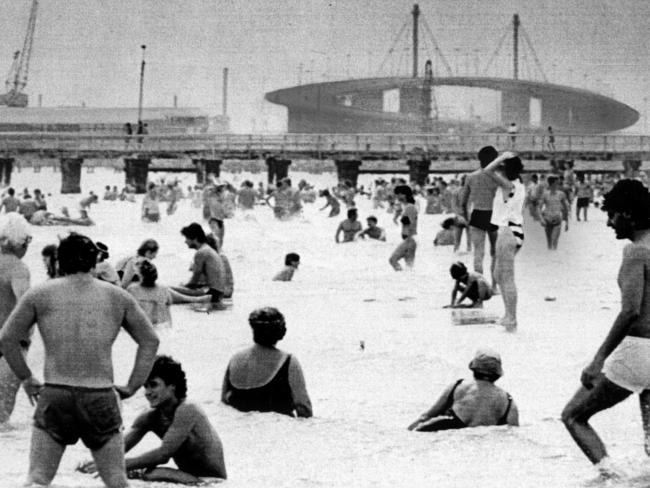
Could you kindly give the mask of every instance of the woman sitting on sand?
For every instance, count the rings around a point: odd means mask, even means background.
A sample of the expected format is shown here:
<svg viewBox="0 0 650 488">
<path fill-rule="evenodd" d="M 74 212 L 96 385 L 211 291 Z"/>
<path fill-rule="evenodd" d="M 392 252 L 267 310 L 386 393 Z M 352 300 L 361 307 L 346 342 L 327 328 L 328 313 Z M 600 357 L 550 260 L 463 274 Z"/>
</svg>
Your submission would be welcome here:
<svg viewBox="0 0 650 488">
<path fill-rule="evenodd" d="M 476 352 L 474 359 L 470 362 L 469 367 L 474 373 L 474 380 L 461 379 L 446 387 L 435 404 L 408 427 L 409 430 L 424 431 L 435 431 L 483 426 L 504 425 L 518 426 L 518 410 L 516 404 L 509 394 L 494 384 L 503 374 L 500 355 L 495 352 L 487 349 L 483 349 Z"/>
<path fill-rule="evenodd" d="M 156 256 L 159 249 L 158 243 L 153 239 L 146 239 L 138 249 L 136 255 L 125 258 L 117 262 L 116 269 L 121 281 L 121 286 L 126 289 L 132 282 L 140 280 L 139 269 L 140 264 L 145 260 L 152 261 Z"/>
<path fill-rule="evenodd" d="M 222 392 L 222 402 L 242 411 L 276 412 L 291 416 L 312 417 L 312 409 L 301 367 L 297 359 L 293 356 L 276 348 L 275 344 L 284 337 L 286 330 L 284 316 L 274 307 L 265 307 L 253 311 L 249 317 L 249 323 L 253 331 L 254 345 L 234 355 L 229 362 L 223 381 Z"/>
<path fill-rule="evenodd" d="M 133 283 L 128 286 L 127 291 L 136 299 L 151 321 L 155 328 L 171 327 L 171 320 L 170 305 L 177 303 L 209 303 L 211 299 L 211 295 L 190 296 L 177 292 L 166 286 L 155 284 L 158 277 L 156 267 L 149 261 L 144 260 L 139 267 L 141 279 L 139 283 Z"/>
</svg>

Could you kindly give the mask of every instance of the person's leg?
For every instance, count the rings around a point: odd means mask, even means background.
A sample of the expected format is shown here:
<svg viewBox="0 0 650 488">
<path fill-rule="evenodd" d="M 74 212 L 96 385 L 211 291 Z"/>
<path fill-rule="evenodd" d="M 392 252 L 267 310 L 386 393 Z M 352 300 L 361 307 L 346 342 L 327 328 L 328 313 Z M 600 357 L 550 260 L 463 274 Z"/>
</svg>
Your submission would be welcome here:
<svg viewBox="0 0 650 488">
<path fill-rule="evenodd" d="M 461 242 L 463 230 L 463 226 L 454 226 L 454 246 L 453 251 L 455 252 L 459 250 Z"/>
<path fill-rule="evenodd" d="M 405 239 L 405 253 L 404 257 L 405 263 L 407 267 L 412 268 L 414 264 L 415 256 L 416 254 L 417 244 L 413 237 L 408 237 L 410 238 Z"/>
<path fill-rule="evenodd" d="M 184 484 L 196 484 L 201 483 L 201 479 L 188 473 L 176 469 L 164 467 L 158 467 L 144 473 L 142 479 L 146 481 L 161 482 Z"/>
<path fill-rule="evenodd" d="M 499 233 L 498 237 L 496 255 L 497 266 L 496 271 L 497 282 L 500 289 L 504 305 L 505 313 L 502 323 L 508 331 L 515 331 L 517 324 L 517 316 L 516 312 L 517 304 L 517 293 L 514 276 L 514 260 L 517 249 L 516 240 L 510 229 L 502 229 Z"/>
<path fill-rule="evenodd" d="M 390 257 L 389 260 L 390 265 L 397 271 L 403 270 L 398 261 L 406 256 L 407 248 L 407 243 L 404 239 L 397 247 Z"/>
<path fill-rule="evenodd" d="M 480 229 L 470 225 L 469 229 L 469 233 L 474 254 L 474 271 L 483 274 L 483 263 L 485 251 L 485 247 L 486 231 Z"/>
<path fill-rule="evenodd" d="M 561 223 L 554 226 L 553 226 L 551 234 L 551 247 L 553 250 L 557 250 L 558 246 L 559 239 L 561 231 L 562 224 Z"/>
<path fill-rule="evenodd" d="M 586 221 L 587 221 L 587 216 L 589 204 L 588 204 L 583 207 L 583 220 Z"/>
<path fill-rule="evenodd" d="M 98 474 L 106 486 L 110 488 L 121 488 L 128 487 L 124 456 L 124 442 L 122 433 L 116 434 L 99 449 L 91 451 L 94 460 L 97 467 Z"/>
<path fill-rule="evenodd" d="M 552 249 L 552 237 L 553 225 L 552 225 L 548 223 L 544 225 L 544 230 L 547 243 L 547 249 Z"/>
<path fill-rule="evenodd" d="M 17 393 L 20 388 L 20 381 L 13 372 L 3 356 L 0 360 L 0 423 L 8 422 L 13 411 Z"/>
<path fill-rule="evenodd" d="M 490 263 L 490 268 L 492 279 L 492 288 L 493 294 L 497 294 L 498 292 L 496 280 L 494 276 L 495 271 L 496 255 L 496 244 L 498 236 L 498 228 L 492 231 L 488 231 L 488 236 L 491 262 Z"/>
<path fill-rule="evenodd" d="M 639 397 L 643 428 L 644 432 L 644 445 L 646 454 L 650 457 L 650 390 L 645 390 L 640 393 Z"/>
<path fill-rule="evenodd" d="M 562 420 L 571 435 L 582 451 L 594 465 L 598 463 L 607 455 L 605 446 L 595 431 L 588 422 L 593 415 L 601 411 L 609 408 L 619 403 L 629 396 L 631 392 L 613 383 L 602 374 L 595 383 L 592 389 L 587 389 L 582 385 L 565 407 L 562 413 Z"/>
<path fill-rule="evenodd" d="M 60 461 L 66 447 L 58 443 L 46 432 L 40 428 L 34 427 L 32 431 L 32 436 L 30 450 L 30 463 L 27 484 L 28 486 L 32 485 L 49 486 L 57 471 Z"/>
<path fill-rule="evenodd" d="M 582 220 L 580 218 L 580 211 L 582 207 L 581 207 L 579 203 L 577 203 L 576 206 L 576 220 L 578 221 Z"/>
</svg>

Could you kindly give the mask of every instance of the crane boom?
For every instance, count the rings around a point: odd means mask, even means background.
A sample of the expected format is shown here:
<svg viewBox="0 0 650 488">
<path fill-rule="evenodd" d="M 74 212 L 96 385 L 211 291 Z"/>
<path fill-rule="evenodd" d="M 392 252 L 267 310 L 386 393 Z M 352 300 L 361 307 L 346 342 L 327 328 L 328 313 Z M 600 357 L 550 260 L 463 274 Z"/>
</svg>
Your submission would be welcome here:
<svg viewBox="0 0 650 488">
<path fill-rule="evenodd" d="M 16 51 L 10 72 L 5 83 L 7 93 L 0 96 L 0 105 L 4 105 L 16 107 L 26 107 L 29 99 L 23 91 L 27 84 L 28 74 L 34 36 L 38 4 L 38 0 L 32 0 L 32 4 L 29 17 L 26 35 L 24 41 L 22 51 Z"/>
</svg>

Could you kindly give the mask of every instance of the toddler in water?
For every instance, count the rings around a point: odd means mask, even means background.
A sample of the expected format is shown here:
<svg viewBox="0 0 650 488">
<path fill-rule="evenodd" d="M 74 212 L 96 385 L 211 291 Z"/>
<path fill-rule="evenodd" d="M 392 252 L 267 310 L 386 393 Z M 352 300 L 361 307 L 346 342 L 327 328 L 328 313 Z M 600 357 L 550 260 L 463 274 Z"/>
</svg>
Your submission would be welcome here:
<svg viewBox="0 0 650 488">
<path fill-rule="evenodd" d="M 450 270 L 450 274 L 455 281 L 455 285 L 451 297 L 451 304 L 444 307 L 447 308 L 478 308 L 482 307 L 482 302 L 492 297 L 492 289 L 486 280 L 480 273 L 474 272 L 469 272 L 464 264 L 460 261 L 451 265 Z M 473 303 L 463 305 L 462 303 L 467 297 Z M 456 301 L 456 296 L 459 291 L 461 292 L 460 298 Z"/>
<path fill-rule="evenodd" d="M 454 245 L 455 247 L 456 241 L 456 230 L 457 224 L 456 217 L 449 217 L 444 220 L 441 224 L 442 228 L 436 235 L 433 242 L 434 246 L 443 246 Z"/>
<path fill-rule="evenodd" d="M 291 281 L 294 273 L 297 270 L 300 263 L 300 256 L 296 253 L 288 253 L 285 257 L 285 268 L 276 275 L 273 279 L 273 281 Z"/>
<path fill-rule="evenodd" d="M 156 267 L 150 261 L 145 260 L 138 266 L 142 281 L 130 284 L 126 290 L 136 299 L 151 321 L 155 328 L 171 328 L 171 320 L 170 305 L 177 303 L 210 303 L 211 295 L 190 296 L 177 292 L 166 286 L 155 284 L 158 277 Z"/>
</svg>

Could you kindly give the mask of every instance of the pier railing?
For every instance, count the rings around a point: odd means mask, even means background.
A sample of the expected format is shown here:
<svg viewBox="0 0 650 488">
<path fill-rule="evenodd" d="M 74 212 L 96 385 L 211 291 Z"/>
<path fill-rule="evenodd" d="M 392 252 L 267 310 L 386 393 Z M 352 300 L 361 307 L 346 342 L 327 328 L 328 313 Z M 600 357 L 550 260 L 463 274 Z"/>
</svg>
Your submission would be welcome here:
<svg viewBox="0 0 650 488">
<path fill-rule="evenodd" d="M 549 154 L 553 152 L 564 153 L 595 153 L 603 156 L 626 153 L 650 154 L 650 136 L 636 135 L 592 135 L 556 134 L 553 146 L 546 135 L 518 133 L 514 138 L 508 134 L 162 134 L 123 136 L 83 133 L 23 132 L 22 133 L 0 133 L 0 154 L 44 152 L 72 153 L 76 152 L 95 153 L 157 153 L 184 154 L 263 153 L 308 154 L 313 157 L 327 158 L 339 154 L 351 154 L 361 156 L 365 153 L 394 158 L 420 152 L 431 154 L 442 153 L 475 153 L 477 149 L 485 145 L 494 145 L 498 150 L 511 149 L 521 152 Z"/>
</svg>

